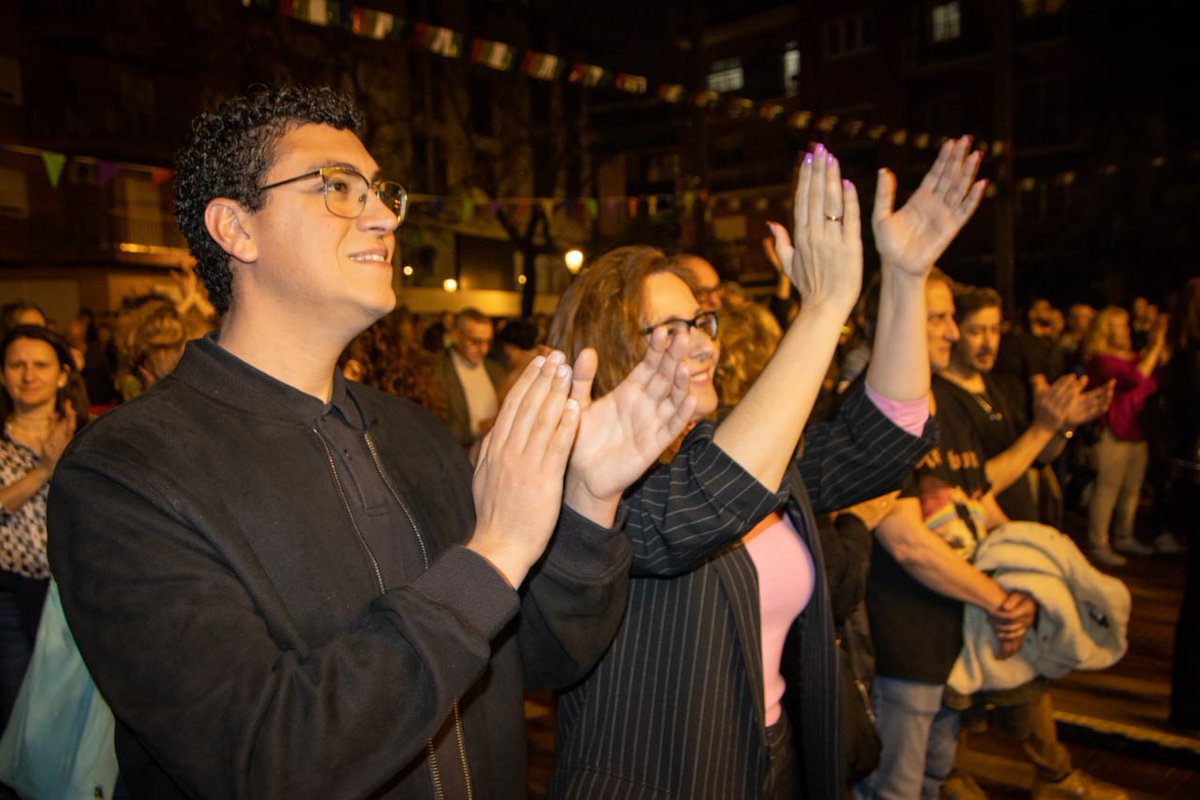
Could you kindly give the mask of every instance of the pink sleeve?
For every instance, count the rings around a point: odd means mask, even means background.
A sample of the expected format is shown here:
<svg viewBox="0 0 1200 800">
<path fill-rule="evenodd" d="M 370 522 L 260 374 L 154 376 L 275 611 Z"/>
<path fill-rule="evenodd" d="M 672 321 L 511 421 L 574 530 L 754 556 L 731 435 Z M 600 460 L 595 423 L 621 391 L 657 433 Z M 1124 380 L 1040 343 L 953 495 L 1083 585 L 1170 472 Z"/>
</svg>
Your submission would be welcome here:
<svg viewBox="0 0 1200 800">
<path fill-rule="evenodd" d="M 920 436 L 929 417 L 929 402 L 928 397 L 907 401 L 892 400 L 876 393 L 867 382 L 865 386 L 865 394 L 879 410 L 891 421 L 897 426 L 914 436 Z"/>
</svg>

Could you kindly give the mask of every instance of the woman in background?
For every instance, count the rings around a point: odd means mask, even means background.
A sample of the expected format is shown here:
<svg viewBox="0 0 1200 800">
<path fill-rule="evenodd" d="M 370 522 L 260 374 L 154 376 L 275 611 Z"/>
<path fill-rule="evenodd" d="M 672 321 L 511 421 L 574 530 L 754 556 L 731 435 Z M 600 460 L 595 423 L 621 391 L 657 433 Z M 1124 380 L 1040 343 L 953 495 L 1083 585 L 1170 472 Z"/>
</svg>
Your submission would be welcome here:
<svg viewBox="0 0 1200 800">
<path fill-rule="evenodd" d="M 7 331 L 0 346 L 3 360 L 0 376 L 4 389 L 5 419 L 0 444 L 0 724 L 6 724 L 30 658 L 50 575 L 46 551 L 46 499 L 51 473 L 75 429 L 75 413 L 69 402 L 62 401 L 61 394 L 68 382 L 72 360 L 68 346 L 58 335 L 39 325 L 18 325 Z"/>
<path fill-rule="evenodd" d="M 1139 353 L 1132 349 L 1129 315 L 1123 308 L 1110 306 L 1097 314 L 1089 327 L 1081 352 L 1091 386 L 1101 386 L 1115 379 L 1115 389 L 1111 404 L 1100 420 L 1102 431 L 1094 447 L 1097 472 L 1096 484 L 1089 504 L 1088 533 L 1091 559 L 1098 565 L 1109 567 L 1123 566 L 1127 561 L 1120 553 L 1149 556 L 1154 550 L 1134 537 L 1134 522 L 1148 460 L 1148 449 L 1139 420 L 1145 402 L 1157 387 L 1154 374 L 1163 352 L 1167 318 L 1164 314 L 1150 332 L 1146 348 Z"/>
</svg>

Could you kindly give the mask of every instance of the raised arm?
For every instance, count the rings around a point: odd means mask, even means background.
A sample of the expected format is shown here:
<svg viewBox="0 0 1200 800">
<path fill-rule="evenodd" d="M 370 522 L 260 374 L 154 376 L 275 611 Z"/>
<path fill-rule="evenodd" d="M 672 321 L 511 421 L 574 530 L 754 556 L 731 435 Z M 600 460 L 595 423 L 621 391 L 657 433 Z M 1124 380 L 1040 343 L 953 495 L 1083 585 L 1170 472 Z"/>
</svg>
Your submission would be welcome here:
<svg viewBox="0 0 1200 800">
<path fill-rule="evenodd" d="M 914 400 L 928 395 L 930 387 L 930 370 L 926 343 L 925 279 L 936 262 L 979 205 L 987 181 L 974 181 L 981 155 L 970 151 L 970 136 L 945 142 L 937 159 L 917 189 L 900 210 L 893 211 L 897 178 L 886 168 L 880 170 L 871 223 L 881 260 L 880 306 L 871 361 L 867 373 L 867 383 L 882 396 L 895 400 Z"/>
<path fill-rule="evenodd" d="M 715 443 L 759 482 L 772 489 L 778 488 L 814 404 L 845 319 L 849 315 L 861 287 L 862 259 L 860 217 L 857 194 L 851 182 L 841 180 L 838 161 L 819 144 L 813 153 L 806 154 L 800 168 L 795 196 L 795 247 L 781 226 L 771 225 L 779 258 L 803 298 L 800 312 L 780 342 L 770 362 L 747 393 L 713 435 Z"/>
</svg>

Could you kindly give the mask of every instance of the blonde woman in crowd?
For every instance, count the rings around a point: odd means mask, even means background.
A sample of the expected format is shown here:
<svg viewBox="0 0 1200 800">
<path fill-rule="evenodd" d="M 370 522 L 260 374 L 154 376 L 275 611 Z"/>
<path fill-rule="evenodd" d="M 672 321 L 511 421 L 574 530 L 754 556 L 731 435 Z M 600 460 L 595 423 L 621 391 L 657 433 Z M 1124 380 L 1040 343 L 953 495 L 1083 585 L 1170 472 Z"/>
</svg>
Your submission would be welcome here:
<svg viewBox="0 0 1200 800">
<path fill-rule="evenodd" d="M 1115 392 L 1110 406 L 1100 419 L 1101 433 L 1095 445 L 1096 481 L 1089 505 L 1088 535 L 1091 559 L 1099 565 L 1109 567 L 1123 566 L 1127 561 L 1122 554 L 1149 555 L 1154 550 L 1134 537 L 1134 522 L 1148 459 L 1148 449 L 1139 420 L 1146 399 L 1157 389 L 1154 372 L 1163 354 L 1167 317 L 1163 316 L 1150 332 L 1145 350 L 1133 351 L 1129 315 L 1123 308 L 1110 306 L 1098 313 L 1092 321 L 1081 349 L 1081 360 L 1086 366 L 1090 386 L 1100 386 L 1115 379 Z"/>
</svg>

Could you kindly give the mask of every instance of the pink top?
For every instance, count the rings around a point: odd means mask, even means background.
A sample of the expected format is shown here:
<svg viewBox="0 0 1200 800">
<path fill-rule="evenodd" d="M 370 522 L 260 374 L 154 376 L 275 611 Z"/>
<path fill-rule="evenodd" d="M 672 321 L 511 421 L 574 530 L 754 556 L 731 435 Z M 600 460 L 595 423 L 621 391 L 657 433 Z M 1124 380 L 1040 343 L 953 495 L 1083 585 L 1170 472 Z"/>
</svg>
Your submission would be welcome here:
<svg viewBox="0 0 1200 800">
<path fill-rule="evenodd" d="M 1141 354 L 1133 354 L 1127 358 L 1101 353 L 1094 356 L 1086 367 L 1090 386 L 1096 387 L 1115 379 L 1113 400 L 1102 418 L 1104 424 L 1116 439 L 1127 441 L 1138 441 L 1144 438 L 1139 419 L 1146 400 L 1158 388 L 1154 376 L 1144 376 L 1137 368 Z"/>
<path fill-rule="evenodd" d="M 781 702 L 786 685 L 780 671 L 782 652 L 788 630 L 810 600 L 814 587 L 814 566 L 811 554 L 789 519 L 778 512 L 772 512 L 742 539 L 758 573 L 761 632 L 761 651 L 764 687 L 765 722 L 770 727 L 781 717 Z"/>
<path fill-rule="evenodd" d="M 782 652 L 788 630 L 810 601 L 815 585 L 814 565 L 810 551 L 787 516 L 779 512 L 773 512 L 762 519 L 742 540 L 755 566 L 758 576 L 765 718 L 767 726 L 775 724 L 781 716 L 781 702 L 786 686 L 780 670 Z M 868 384 L 865 388 L 866 394 L 881 412 L 900 428 L 916 436 L 921 434 L 929 417 L 929 397 L 910 401 L 895 401 L 878 395 Z"/>
<path fill-rule="evenodd" d="M 914 436 L 920 436 L 929 417 L 929 401 L 928 396 L 917 400 L 901 401 L 889 399 L 877 394 L 867 382 L 865 388 L 865 394 L 880 411 L 897 426 Z"/>
</svg>

